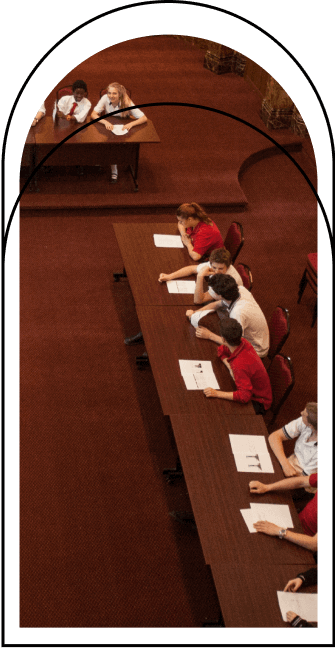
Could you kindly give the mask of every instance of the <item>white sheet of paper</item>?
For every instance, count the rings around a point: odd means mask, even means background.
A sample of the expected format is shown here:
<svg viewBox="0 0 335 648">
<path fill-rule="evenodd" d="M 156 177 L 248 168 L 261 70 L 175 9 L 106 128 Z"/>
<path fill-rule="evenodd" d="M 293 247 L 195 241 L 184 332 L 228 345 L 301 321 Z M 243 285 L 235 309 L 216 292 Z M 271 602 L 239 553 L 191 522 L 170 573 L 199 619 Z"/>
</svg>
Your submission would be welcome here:
<svg viewBox="0 0 335 648">
<path fill-rule="evenodd" d="M 211 309 L 203 311 L 201 310 L 196 311 L 191 317 L 191 323 L 196 329 L 198 326 L 198 324 L 201 319 L 210 313 L 214 312 L 214 309 Z"/>
<path fill-rule="evenodd" d="M 128 131 L 127 129 L 123 130 L 122 129 L 124 124 L 116 124 L 118 125 L 113 125 L 113 134 L 118 135 L 124 135 L 129 132 Z"/>
<path fill-rule="evenodd" d="M 271 522 L 281 527 L 289 528 L 293 528 L 293 523 L 289 507 L 288 505 L 268 504 L 251 503 L 250 507 L 253 513 L 254 518 L 254 522 L 261 521 L 266 521 Z"/>
<path fill-rule="evenodd" d="M 270 455 L 267 449 L 266 444 L 265 437 L 261 436 L 245 435 L 229 435 L 229 437 L 237 469 L 240 472 L 273 473 L 274 470 Z"/>
<path fill-rule="evenodd" d="M 211 361 L 195 360 L 179 360 L 180 370 L 186 386 L 187 390 L 203 390 L 207 387 L 211 387 L 214 389 L 219 389 L 219 387 L 213 369 Z"/>
<path fill-rule="evenodd" d="M 249 509 L 241 509 L 240 511 L 242 515 L 250 533 L 257 533 L 256 529 L 253 526 L 254 521 L 252 511 L 249 507 Z"/>
<path fill-rule="evenodd" d="M 168 288 L 168 292 L 171 293 L 176 294 L 174 293 L 183 294 L 194 294 L 195 288 L 195 281 L 185 281 L 175 280 L 171 280 L 166 282 L 167 288 Z"/>
<path fill-rule="evenodd" d="M 176 248 L 184 248 L 183 244 L 179 235 L 169 235 L 159 234 L 155 234 L 153 235 L 154 239 L 155 247 Z"/>
<path fill-rule="evenodd" d="M 317 594 L 290 592 L 277 591 L 278 600 L 283 620 L 287 622 L 286 612 L 291 611 L 297 614 L 303 619 L 307 620 L 309 622 L 317 622 Z"/>
</svg>

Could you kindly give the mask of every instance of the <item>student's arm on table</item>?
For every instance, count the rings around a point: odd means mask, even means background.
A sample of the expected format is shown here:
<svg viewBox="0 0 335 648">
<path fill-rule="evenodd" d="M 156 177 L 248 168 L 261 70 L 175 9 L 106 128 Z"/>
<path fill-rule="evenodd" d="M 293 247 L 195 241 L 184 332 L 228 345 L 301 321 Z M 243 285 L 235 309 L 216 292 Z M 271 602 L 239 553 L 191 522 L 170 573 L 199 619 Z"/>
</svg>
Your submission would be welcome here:
<svg viewBox="0 0 335 648">
<path fill-rule="evenodd" d="M 307 534 L 296 533 L 287 529 L 284 538 L 289 541 L 302 547 L 314 552 L 317 551 L 317 533 L 313 536 L 305 535 Z M 260 532 L 269 535 L 279 537 L 279 533 L 281 529 L 281 527 L 275 524 L 271 523 L 267 521 L 258 521 L 253 525 L 257 532 Z"/>
<path fill-rule="evenodd" d="M 284 451 L 283 445 L 283 441 L 288 440 L 284 433 L 282 429 L 279 429 L 269 435 L 269 442 L 270 446 L 281 465 L 285 476 L 289 477 L 297 475 L 296 471 L 287 458 Z"/>
<path fill-rule="evenodd" d="M 197 265 L 191 265 L 184 267 L 170 274 L 161 273 L 159 276 L 158 280 L 160 283 L 184 277 L 189 276 L 196 273 L 197 271 Z"/>
</svg>

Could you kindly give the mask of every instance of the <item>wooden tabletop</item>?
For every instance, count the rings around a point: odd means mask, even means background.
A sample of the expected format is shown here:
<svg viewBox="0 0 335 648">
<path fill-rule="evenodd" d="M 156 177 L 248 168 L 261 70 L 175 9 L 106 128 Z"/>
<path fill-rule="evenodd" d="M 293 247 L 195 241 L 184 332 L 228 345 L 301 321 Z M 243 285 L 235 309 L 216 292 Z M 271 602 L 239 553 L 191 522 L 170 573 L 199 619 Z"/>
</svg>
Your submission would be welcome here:
<svg viewBox="0 0 335 648">
<path fill-rule="evenodd" d="M 159 305 L 171 305 L 184 304 L 188 306 L 194 306 L 194 298 L 192 294 L 170 294 L 165 283 L 159 283 L 158 278 L 161 272 L 169 274 L 185 266 L 197 264 L 190 257 L 185 247 L 181 248 L 157 248 L 154 243 L 154 234 L 160 234 L 179 235 L 175 213 L 171 215 L 171 223 L 117 223 L 113 225 L 119 247 L 132 291 L 135 300 L 142 304 Z M 195 280 L 195 275 L 191 275 L 186 279 Z"/>
<path fill-rule="evenodd" d="M 268 435 L 262 416 L 239 416 L 222 414 L 221 421 L 216 417 L 212 418 L 198 409 L 190 409 L 186 417 L 183 413 L 171 415 L 171 421 L 178 450 L 206 562 L 211 565 L 229 563 L 239 560 L 245 564 L 315 564 L 311 552 L 287 541 L 259 533 L 250 533 L 239 510 L 249 508 L 251 502 L 256 503 L 285 504 L 289 506 L 294 526 L 293 531 L 304 533 L 289 491 L 256 495 L 250 493 L 249 482 L 255 480 L 269 483 L 281 480 L 284 476 L 270 449 L 274 473 L 246 473 L 237 471 L 228 434 L 242 434 L 261 435 L 267 440 Z"/>
<path fill-rule="evenodd" d="M 126 134 L 122 136 L 118 136 L 107 130 L 104 125 L 98 122 L 92 124 L 88 123 L 87 127 L 81 131 L 77 132 L 84 124 L 79 124 L 76 122 L 59 119 L 55 125 L 53 118 L 49 116 L 42 119 L 35 128 L 36 145 L 47 144 L 51 145 L 59 143 L 70 134 L 74 135 L 64 144 L 68 145 L 79 144 L 89 144 L 104 143 L 108 144 L 143 143 L 150 143 L 161 142 L 151 120 L 132 129 Z M 122 120 L 115 117 L 110 117 L 106 120 L 114 124 L 122 124 L 132 122 L 132 119 L 126 119 Z"/>
<path fill-rule="evenodd" d="M 235 391 L 235 385 L 227 368 L 217 356 L 217 345 L 210 341 L 197 338 L 195 330 L 186 316 L 186 306 L 149 306 L 136 303 L 137 312 L 150 362 L 164 414 L 168 415 L 185 413 L 194 409 L 205 413 L 205 415 L 219 420 L 223 413 L 239 415 L 244 414 L 254 415 L 254 410 L 251 403 L 246 404 L 215 398 L 207 398 L 201 390 L 187 390 L 179 366 L 179 360 L 208 360 L 212 362 L 215 375 L 221 391 Z M 207 326 L 218 333 L 219 321 L 216 314 L 212 314 L 207 317 Z"/>
<path fill-rule="evenodd" d="M 277 564 L 259 563 L 254 566 L 250 564 L 246 565 L 236 559 L 234 562 L 217 564 L 211 566 L 214 581 L 217 593 L 223 613 L 225 627 L 285 627 L 290 628 L 289 624 L 283 620 L 278 601 L 277 591 L 282 591 L 289 580 L 293 579 L 300 573 L 305 571 L 311 567 L 310 563 L 302 564 Z M 317 586 L 301 587 L 300 593 L 316 593 Z"/>
</svg>

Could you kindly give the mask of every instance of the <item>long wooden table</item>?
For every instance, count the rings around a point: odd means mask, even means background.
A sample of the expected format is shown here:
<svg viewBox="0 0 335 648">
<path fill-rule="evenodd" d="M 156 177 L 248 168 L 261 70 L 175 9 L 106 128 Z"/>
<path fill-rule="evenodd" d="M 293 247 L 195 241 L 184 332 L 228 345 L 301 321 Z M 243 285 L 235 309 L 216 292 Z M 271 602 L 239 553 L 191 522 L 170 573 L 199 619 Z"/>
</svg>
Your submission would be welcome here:
<svg viewBox="0 0 335 648">
<path fill-rule="evenodd" d="M 290 492 L 269 493 L 259 496 L 250 493 L 249 482 L 256 479 L 268 483 L 283 479 L 283 472 L 268 445 L 275 473 L 247 473 L 237 472 L 229 438 L 230 434 L 262 435 L 267 442 L 268 434 L 262 417 L 255 414 L 252 405 L 205 397 L 202 391 L 187 390 L 179 368 L 178 359 L 211 360 L 221 390 L 232 391 L 234 384 L 228 371 L 216 355 L 217 346 L 210 341 L 197 338 L 193 327 L 186 316 L 186 311 L 193 303 L 193 295 L 169 294 L 166 284 L 157 282 L 160 272 L 170 273 L 184 266 L 194 264 L 185 249 L 155 248 L 153 234 L 178 234 L 176 223 L 137 224 L 131 223 L 118 223 L 114 228 L 131 288 L 163 411 L 170 418 L 196 522 L 205 560 L 211 569 L 219 600 L 225 625 L 229 627 L 287 627 L 280 614 L 276 591 L 284 588 L 287 581 L 315 564 L 312 553 L 290 542 L 259 533 L 250 533 L 239 510 L 250 507 L 251 502 L 278 504 L 288 504 L 296 533 L 303 532 Z M 218 317 L 214 314 L 206 317 L 205 326 L 218 333 Z"/>
<path fill-rule="evenodd" d="M 44 164 L 50 166 L 84 166 L 122 164 L 129 166 L 134 181 L 135 189 L 138 189 L 137 179 L 140 148 L 141 144 L 159 143 L 160 139 L 151 120 L 132 129 L 124 135 L 120 136 L 115 135 L 112 131 L 108 131 L 103 124 L 97 123 L 88 124 L 84 130 L 78 130 L 84 125 L 62 119 L 58 119 L 55 124 L 52 117 L 44 117 L 34 129 L 35 145 L 35 164 L 39 163 L 56 145 L 61 143 L 71 133 L 72 137 L 68 140 L 52 154 Z M 105 117 L 105 119 L 113 124 L 126 124 L 132 122 L 131 118 L 122 120 L 115 117 Z"/>
</svg>

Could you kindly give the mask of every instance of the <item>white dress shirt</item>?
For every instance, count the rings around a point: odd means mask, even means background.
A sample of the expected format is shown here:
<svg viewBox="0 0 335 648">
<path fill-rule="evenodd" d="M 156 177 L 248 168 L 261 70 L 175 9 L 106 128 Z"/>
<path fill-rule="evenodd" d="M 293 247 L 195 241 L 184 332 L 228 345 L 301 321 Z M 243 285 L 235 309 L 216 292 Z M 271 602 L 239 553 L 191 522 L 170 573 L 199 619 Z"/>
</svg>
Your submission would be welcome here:
<svg viewBox="0 0 335 648">
<path fill-rule="evenodd" d="M 305 425 L 301 417 L 285 425 L 282 429 L 285 435 L 289 439 L 297 439 L 294 450 L 294 452 L 305 475 L 308 475 L 317 472 L 318 466 L 318 447 L 317 440 L 309 441 L 309 439 L 313 431 L 310 427 Z"/>
<path fill-rule="evenodd" d="M 73 113 L 78 123 L 84 122 L 89 112 L 91 107 L 91 103 L 88 99 L 84 97 L 77 105 Z M 75 101 L 74 96 L 67 95 L 62 97 L 58 102 L 58 108 L 64 115 L 68 115 L 72 108 Z"/>
<path fill-rule="evenodd" d="M 243 286 L 239 286 L 240 297 L 228 307 L 229 317 L 237 320 L 242 325 L 242 336 L 250 342 L 259 356 L 264 358 L 267 354 L 269 349 L 269 329 L 264 315 L 259 306 L 249 291 Z M 223 306 L 227 305 L 224 299 L 222 301 Z"/>
<path fill-rule="evenodd" d="M 114 107 L 108 98 L 107 93 L 101 97 L 101 98 L 96 106 L 95 105 L 94 111 L 100 114 L 104 111 L 108 114 L 112 113 L 120 109 L 120 106 L 118 105 Z M 130 107 L 135 105 L 131 101 L 131 106 L 127 109 L 134 118 L 138 119 L 144 116 L 144 113 L 140 109 Z M 125 117 L 125 113 L 118 113 L 117 117 Z"/>
</svg>

